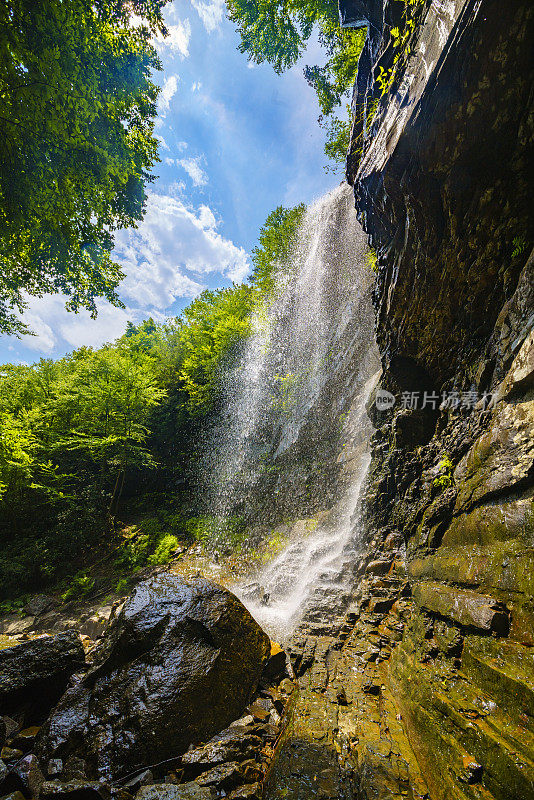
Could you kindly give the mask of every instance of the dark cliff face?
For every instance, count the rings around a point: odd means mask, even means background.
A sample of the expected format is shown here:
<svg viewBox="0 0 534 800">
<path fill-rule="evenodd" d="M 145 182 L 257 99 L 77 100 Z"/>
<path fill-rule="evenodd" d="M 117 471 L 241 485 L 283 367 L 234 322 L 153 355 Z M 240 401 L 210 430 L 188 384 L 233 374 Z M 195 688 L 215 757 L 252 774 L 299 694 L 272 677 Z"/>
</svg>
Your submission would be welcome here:
<svg viewBox="0 0 534 800">
<path fill-rule="evenodd" d="M 424 371 L 437 389 L 446 382 L 459 388 L 488 388 L 492 377 L 490 365 L 478 375 L 479 359 L 502 305 L 514 292 L 526 255 L 515 255 L 517 239 L 527 246 L 534 242 L 531 193 L 532 153 L 527 144 L 532 141 L 532 32 L 534 9 L 527 2 L 452 2 L 439 4 L 448 11 L 435 12 L 433 3 L 419 21 L 417 14 L 410 39 L 394 48 L 391 27 L 399 31 L 398 10 L 405 4 L 396 0 L 386 3 L 382 43 L 374 66 L 365 71 L 367 94 L 354 96 L 357 119 L 353 142 L 360 137 L 360 162 L 357 168 L 352 157 L 348 176 L 354 184 L 357 209 L 379 257 L 380 269 L 375 293 L 379 345 L 389 363 L 396 358 L 410 358 Z M 363 109 L 379 102 L 369 127 L 361 131 Z M 380 98 L 384 83 L 376 84 L 377 75 L 391 72 L 392 87 Z M 404 70 L 398 67 L 409 48 L 410 54 Z"/>
<path fill-rule="evenodd" d="M 369 550 L 355 589 L 362 608 L 373 608 L 384 591 L 384 578 L 376 578 L 376 563 L 412 596 L 402 639 L 389 662 L 385 684 L 395 693 L 432 797 L 534 798 L 534 659 L 534 491 L 534 218 L 531 195 L 534 81 L 532 59 L 534 8 L 531 2 L 490 0 L 410 3 L 390 0 L 367 4 L 382 11 L 378 25 L 367 16 L 370 32 L 353 100 L 354 123 L 347 175 L 354 188 L 357 211 L 379 260 L 374 296 L 378 340 L 383 366 L 382 387 L 396 394 L 396 406 L 385 412 L 369 409 L 376 427 L 366 504 Z M 342 19 L 356 24 L 365 18 L 365 3 L 341 4 Z"/>
</svg>

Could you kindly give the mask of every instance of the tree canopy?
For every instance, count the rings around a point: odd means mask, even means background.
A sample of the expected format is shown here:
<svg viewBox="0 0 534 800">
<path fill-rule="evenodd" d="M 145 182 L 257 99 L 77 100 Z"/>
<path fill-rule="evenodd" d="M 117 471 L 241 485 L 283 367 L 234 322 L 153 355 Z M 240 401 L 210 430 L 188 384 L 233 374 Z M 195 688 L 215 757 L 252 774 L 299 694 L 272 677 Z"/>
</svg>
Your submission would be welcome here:
<svg viewBox="0 0 534 800">
<path fill-rule="evenodd" d="M 150 75 L 160 64 L 151 37 L 166 34 L 161 11 L 167 0 L 0 0 L 0 135 L 3 149 L 0 158 L 0 332 L 17 333 L 24 329 L 14 311 L 23 311 L 26 296 L 58 291 L 66 295 L 68 309 L 86 308 L 96 315 L 95 298 L 103 297 L 120 306 L 116 288 L 123 274 L 111 257 L 114 230 L 134 225 L 142 218 L 145 207 L 145 185 L 158 158 L 153 128 L 158 90 Z"/>
<path fill-rule="evenodd" d="M 239 48 L 250 60 L 260 63 L 266 61 L 271 63 L 276 72 L 280 73 L 292 66 L 302 55 L 315 28 L 318 32 L 319 40 L 327 55 L 326 65 L 321 66 L 307 66 L 304 71 L 306 79 L 315 88 L 323 114 L 331 114 L 354 84 L 359 58 L 366 36 L 364 29 L 340 28 L 337 0 L 241 0 L 227 0 L 229 18 L 234 22 L 241 39 Z"/>
<path fill-rule="evenodd" d="M 43 359 L 32 366 L 7 364 L 0 368 L 0 598 L 19 593 L 27 586 L 39 587 L 62 578 L 86 551 L 102 546 L 105 552 L 114 536 L 114 520 L 132 514 L 134 508 L 150 506 L 150 498 L 157 497 L 157 508 L 164 509 L 172 502 L 183 510 L 180 523 L 189 531 L 187 513 L 195 518 L 195 471 L 204 436 L 221 407 L 221 389 L 226 373 L 235 363 L 250 332 L 252 315 L 276 289 L 276 275 L 291 267 L 291 255 L 305 208 L 301 205 L 294 208 L 278 207 L 266 220 L 252 256 L 254 268 L 250 283 L 204 292 L 177 317 L 159 325 L 151 318 L 138 325 L 129 323 L 123 337 L 96 350 L 84 346 L 57 360 Z M 122 565 L 145 563 L 152 548 L 154 557 L 165 541 L 156 535 L 127 545 Z"/>
</svg>

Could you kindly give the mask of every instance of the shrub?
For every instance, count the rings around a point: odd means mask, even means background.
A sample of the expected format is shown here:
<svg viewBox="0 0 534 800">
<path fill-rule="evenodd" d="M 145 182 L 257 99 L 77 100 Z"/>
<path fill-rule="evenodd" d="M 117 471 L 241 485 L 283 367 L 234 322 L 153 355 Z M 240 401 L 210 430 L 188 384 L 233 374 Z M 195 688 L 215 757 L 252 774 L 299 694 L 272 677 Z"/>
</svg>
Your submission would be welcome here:
<svg viewBox="0 0 534 800">
<path fill-rule="evenodd" d="M 167 563 L 171 560 L 173 553 L 178 549 L 179 545 L 178 539 L 174 535 L 166 534 L 159 542 L 157 547 L 153 554 L 148 558 L 148 563 L 152 565 L 159 565 Z"/>
<path fill-rule="evenodd" d="M 66 591 L 61 596 L 64 601 L 67 601 L 71 599 L 86 597 L 91 591 L 96 581 L 85 573 L 79 573 L 73 577 Z"/>
<path fill-rule="evenodd" d="M 438 466 L 439 473 L 433 482 L 433 486 L 440 490 L 450 488 L 453 484 L 453 477 L 454 465 L 449 456 L 446 453 L 442 458 Z"/>
</svg>

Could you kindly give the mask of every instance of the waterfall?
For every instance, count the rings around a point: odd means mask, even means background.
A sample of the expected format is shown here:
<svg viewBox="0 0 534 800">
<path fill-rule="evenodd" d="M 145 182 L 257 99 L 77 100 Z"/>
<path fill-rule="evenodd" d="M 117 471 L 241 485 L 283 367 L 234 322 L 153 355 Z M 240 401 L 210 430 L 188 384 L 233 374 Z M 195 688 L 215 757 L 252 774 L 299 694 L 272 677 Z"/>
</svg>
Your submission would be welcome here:
<svg viewBox="0 0 534 800">
<path fill-rule="evenodd" d="M 364 407 L 379 365 L 374 335 L 374 319 L 371 302 L 372 270 L 368 263 L 365 237 L 356 219 L 351 188 L 343 184 L 315 202 L 304 214 L 289 263 L 280 265 L 271 299 L 254 316 L 251 335 L 237 364 L 224 376 L 224 412 L 211 441 L 205 469 L 210 474 L 209 504 L 222 529 L 231 524 L 232 515 L 255 512 L 258 526 L 278 517 L 314 517 L 313 530 L 297 524 L 285 549 L 257 575 L 254 585 L 233 587 L 257 619 L 272 635 L 288 632 L 317 601 L 343 595 L 357 545 L 358 498 L 367 467 L 371 426 Z"/>
</svg>

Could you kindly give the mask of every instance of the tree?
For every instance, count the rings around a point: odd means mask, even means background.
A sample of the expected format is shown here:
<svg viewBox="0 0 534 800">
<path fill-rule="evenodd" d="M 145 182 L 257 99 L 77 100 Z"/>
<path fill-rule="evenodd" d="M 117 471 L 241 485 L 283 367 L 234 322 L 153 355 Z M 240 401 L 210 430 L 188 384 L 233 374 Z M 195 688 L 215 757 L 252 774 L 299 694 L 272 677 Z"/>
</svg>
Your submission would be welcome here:
<svg viewBox="0 0 534 800">
<path fill-rule="evenodd" d="M 266 221 L 260 230 L 258 244 L 251 253 L 253 265 L 252 276 L 252 283 L 264 294 L 268 294 L 273 290 L 278 270 L 285 268 L 295 245 L 297 232 L 306 208 L 304 203 L 289 209 L 279 206 L 267 217 Z"/>
<path fill-rule="evenodd" d="M 181 383 L 188 396 L 188 409 L 193 414 L 205 414 L 210 410 L 214 403 L 222 366 L 231 356 L 236 346 L 248 336 L 251 330 L 250 319 L 256 298 L 255 290 L 246 285 L 235 286 L 214 291 L 206 290 L 184 310 L 181 321 L 180 342 L 181 367 L 179 373 Z"/>
<path fill-rule="evenodd" d="M 324 168 L 328 171 L 335 172 L 340 164 L 344 165 L 350 141 L 351 123 L 349 106 L 348 110 L 349 114 L 348 119 L 344 120 L 335 116 L 328 117 L 326 122 L 320 121 L 326 131 L 326 139 L 324 151 L 328 158 L 333 162 L 333 166 Z"/>
<path fill-rule="evenodd" d="M 98 296 L 121 306 L 115 289 L 123 274 L 111 257 L 115 230 L 136 224 L 144 214 L 146 198 L 144 189 L 158 155 L 153 129 L 158 89 L 151 79 L 151 71 L 161 66 L 151 41 L 154 34 L 166 34 L 161 13 L 166 0 L 0 0 L 0 135 L 3 147 L 0 157 L 0 332 L 19 333 L 25 328 L 13 312 L 24 310 L 27 295 L 40 296 L 48 292 L 61 292 L 67 296 L 67 308 L 74 311 L 85 306 L 95 317 Z M 134 13 L 139 24 L 131 24 Z"/>
<path fill-rule="evenodd" d="M 365 31 L 360 29 L 342 29 L 339 22 L 337 1 L 333 0 L 245 0 L 227 0 L 229 18 L 236 24 L 241 40 L 239 48 L 249 59 L 258 63 L 266 61 L 272 64 L 276 72 L 280 73 L 292 66 L 302 55 L 314 28 L 318 28 L 320 41 L 329 57 L 325 66 L 309 66 L 305 68 L 305 78 L 315 88 L 323 114 L 330 114 L 354 83 L 359 58 L 365 39 Z"/>
</svg>

